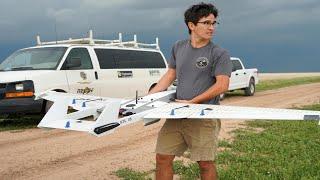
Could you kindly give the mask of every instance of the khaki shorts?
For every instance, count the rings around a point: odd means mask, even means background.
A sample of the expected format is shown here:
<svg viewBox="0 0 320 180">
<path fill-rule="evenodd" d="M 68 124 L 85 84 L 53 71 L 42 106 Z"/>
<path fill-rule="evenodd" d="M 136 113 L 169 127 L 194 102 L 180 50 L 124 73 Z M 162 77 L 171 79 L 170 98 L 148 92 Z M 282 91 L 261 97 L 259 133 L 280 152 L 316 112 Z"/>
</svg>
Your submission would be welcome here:
<svg viewBox="0 0 320 180">
<path fill-rule="evenodd" d="M 158 135 L 157 143 L 156 148 L 156 153 L 160 154 L 181 156 L 189 147 L 190 151 L 190 159 L 194 161 L 214 161 L 218 143 L 218 136 L 220 129 L 221 125 L 221 121 L 218 119 L 208 120 L 210 119 L 167 119 L 160 131 Z"/>
</svg>

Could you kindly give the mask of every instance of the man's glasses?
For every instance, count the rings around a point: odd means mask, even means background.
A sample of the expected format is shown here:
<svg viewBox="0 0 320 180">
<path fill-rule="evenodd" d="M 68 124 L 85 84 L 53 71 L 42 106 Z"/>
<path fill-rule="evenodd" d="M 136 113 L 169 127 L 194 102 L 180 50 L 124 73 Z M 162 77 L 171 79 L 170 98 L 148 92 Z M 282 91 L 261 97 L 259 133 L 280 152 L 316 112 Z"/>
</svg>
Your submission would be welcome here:
<svg viewBox="0 0 320 180">
<path fill-rule="evenodd" d="M 208 21 L 205 21 L 201 22 L 196 22 L 199 23 L 203 24 L 207 27 L 211 27 L 211 26 L 215 27 L 219 24 L 221 24 L 219 22 L 215 21 L 214 22 Z"/>
</svg>

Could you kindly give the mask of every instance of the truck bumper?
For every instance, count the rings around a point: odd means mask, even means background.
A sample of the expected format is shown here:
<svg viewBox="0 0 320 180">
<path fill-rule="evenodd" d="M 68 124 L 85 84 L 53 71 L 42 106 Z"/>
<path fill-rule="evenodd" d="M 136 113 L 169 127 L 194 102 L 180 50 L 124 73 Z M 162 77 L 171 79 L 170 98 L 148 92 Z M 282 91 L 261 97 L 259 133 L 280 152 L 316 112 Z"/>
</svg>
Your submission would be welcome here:
<svg viewBox="0 0 320 180">
<path fill-rule="evenodd" d="M 31 98 L 23 98 L 5 99 L 1 99 L 0 102 L 0 115 L 13 114 L 20 114 L 18 113 L 27 114 L 37 114 L 41 113 L 42 109 L 43 100 L 34 100 L 34 97 L 29 97 Z"/>
</svg>

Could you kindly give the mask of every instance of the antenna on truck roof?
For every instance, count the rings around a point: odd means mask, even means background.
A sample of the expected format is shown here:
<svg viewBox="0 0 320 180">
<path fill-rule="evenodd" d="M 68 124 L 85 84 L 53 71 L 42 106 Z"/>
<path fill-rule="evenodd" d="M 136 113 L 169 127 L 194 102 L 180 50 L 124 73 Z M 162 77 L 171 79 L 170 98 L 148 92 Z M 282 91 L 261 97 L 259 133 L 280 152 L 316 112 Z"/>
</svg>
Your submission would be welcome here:
<svg viewBox="0 0 320 180">
<path fill-rule="evenodd" d="M 159 44 L 159 40 L 157 36 L 156 41 L 156 42 L 152 44 L 143 43 L 139 43 L 137 40 L 137 36 L 135 33 L 133 41 L 123 41 L 122 38 L 122 33 L 119 33 L 119 38 L 115 40 L 111 40 L 95 39 L 93 37 L 93 32 L 91 29 L 88 33 L 88 37 L 84 38 L 77 39 L 73 39 L 69 38 L 68 40 L 63 40 L 57 41 L 59 40 L 48 42 L 41 42 L 40 36 L 38 34 L 36 38 L 37 46 L 45 45 L 62 44 L 85 44 L 94 45 L 99 44 L 97 45 L 112 46 L 126 47 L 141 48 L 147 48 L 160 50 Z"/>
<path fill-rule="evenodd" d="M 58 40 L 57 27 L 57 23 L 55 18 L 54 31 L 55 29 L 55 31 L 56 45 Z"/>
</svg>

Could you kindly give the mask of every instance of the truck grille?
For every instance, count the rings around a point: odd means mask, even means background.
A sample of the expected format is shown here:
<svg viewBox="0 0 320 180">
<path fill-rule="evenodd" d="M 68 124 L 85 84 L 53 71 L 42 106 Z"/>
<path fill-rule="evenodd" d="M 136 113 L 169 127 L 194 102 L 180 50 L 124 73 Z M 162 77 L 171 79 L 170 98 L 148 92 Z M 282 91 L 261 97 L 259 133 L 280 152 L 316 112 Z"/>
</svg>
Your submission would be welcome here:
<svg viewBox="0 0 320 180">
<path fill-rule="evenodd" d="M 6 88 L 6 84 L 0 84 L 0 89 L 5 89 Z"/>
</svg>

